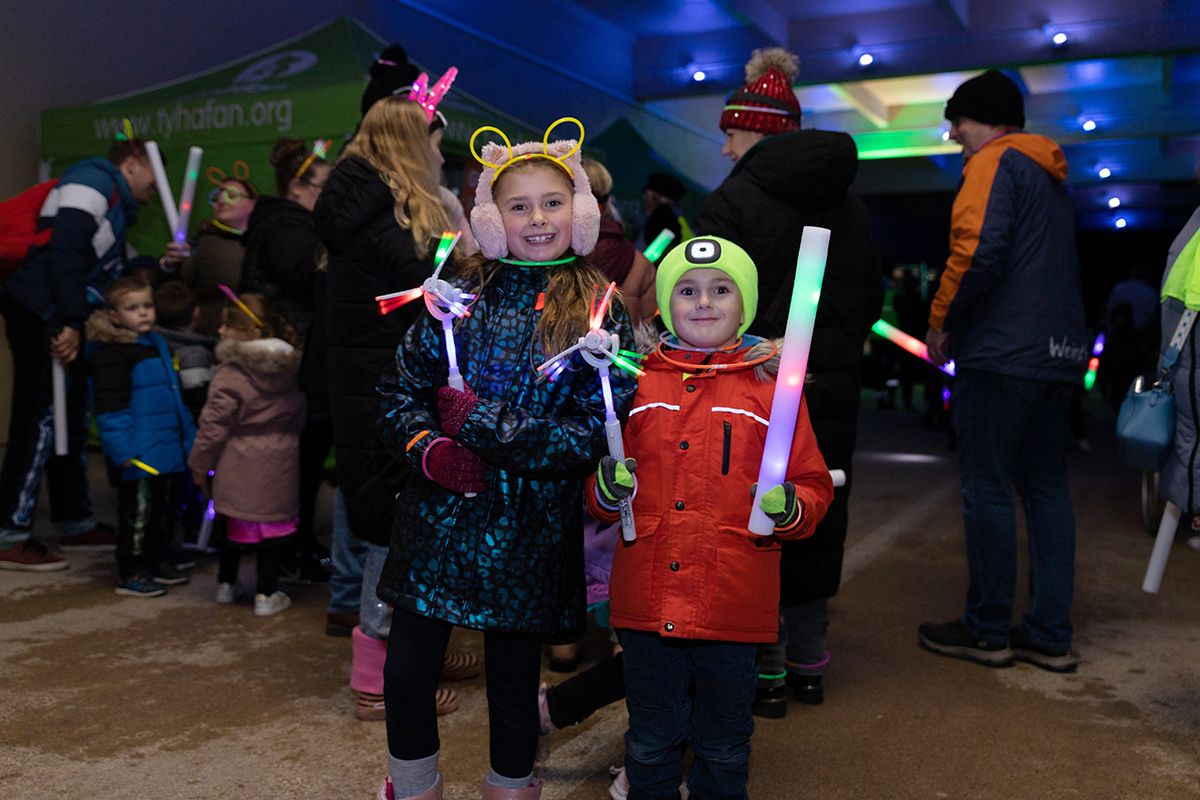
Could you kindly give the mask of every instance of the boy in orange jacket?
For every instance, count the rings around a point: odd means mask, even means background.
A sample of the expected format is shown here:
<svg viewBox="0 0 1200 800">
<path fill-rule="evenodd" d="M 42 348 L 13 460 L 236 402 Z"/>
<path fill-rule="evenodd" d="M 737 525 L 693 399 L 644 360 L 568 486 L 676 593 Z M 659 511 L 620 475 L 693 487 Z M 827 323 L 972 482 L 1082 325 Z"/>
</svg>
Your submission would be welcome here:
<svg viewBox="0 0 1200 800">
<path fill-rule="evenodd" d="M 623 646 L 629 725 L 625 765 L 632 798 L 676 797 L 682 777 L 681 744 L 688 743 L 695 756 L 688 783 L 692 797 L 745 797 L 756 678 L 756 644 L 774 642 L 778 629 L 780 539 L 810 536 L 832 499 L 832 483 L 802 403 L 784 484 L 765 492 L 758 503 L 777 524 L 773 536 L 756 536 L 747 529 L 772 403 L 779 353 L 774 343 L 744 334 L 757 308 L 757 273 L 751 258 L 737 244 L 714 237 L 701 237 L 673 250 L 657 269 L 656 294 L 662 318 L 671 334 L 648 356 L 624 434 L 626 461 L 604 458 L 586 493 L 590 511 L 601 519 L 616 520 L 620 500 L 632 498 L 638 537 L 616 551 L 611 578 L 611 619 Z"/>
</svg>

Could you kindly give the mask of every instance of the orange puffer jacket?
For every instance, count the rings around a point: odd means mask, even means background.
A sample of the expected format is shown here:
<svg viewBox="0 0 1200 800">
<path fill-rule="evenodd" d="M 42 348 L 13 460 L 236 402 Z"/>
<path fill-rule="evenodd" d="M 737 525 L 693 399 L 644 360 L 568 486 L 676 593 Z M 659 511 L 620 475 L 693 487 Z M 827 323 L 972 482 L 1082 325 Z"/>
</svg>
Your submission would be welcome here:
<svg viewBox="0 0 1200 800">
<path fill-rule="evenodd" d="M 776 536 L 757 536 L 746 529 L 752 508 L 751 487 L 758 475 L 773 396 L 775 359 L 755 365 L 755 357 L 772 352 L 770 343 L 746 336 L 752 345 L 729 353 L 705 354 L 663 348 L 647 357 L 624 435 L 626 455 L 637 459 L 638 493 L 634 501 L 637 540 L 617 547 L 611 578 L 611 616 L 613 627 L 658 633 L 666 637 L 758 643 L 775 642 L 778 624 L 780 538 L 803 538 L 811 534 L 833 498 L 832 482 L 810 426 L 806 404 L 801 407 L 787 473 L 804 507 L 802 524 Z M 617 517 L 597 504 L 592 476 L 586 494 L 590 511 L 605 520 Z M 730 365 L 707 370 L 699 362 Z"/>
</svg>

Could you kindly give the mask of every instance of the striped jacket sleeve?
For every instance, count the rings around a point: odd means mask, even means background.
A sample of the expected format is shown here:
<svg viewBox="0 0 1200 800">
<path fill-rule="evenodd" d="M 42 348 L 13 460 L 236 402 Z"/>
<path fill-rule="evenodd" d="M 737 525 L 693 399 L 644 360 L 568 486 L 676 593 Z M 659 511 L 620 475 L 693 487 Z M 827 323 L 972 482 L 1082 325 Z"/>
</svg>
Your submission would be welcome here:
<svg viewBox="0 0 1200 800">
<path fill-rule="evenodd" d="M 1003 157 L 1007 150 L 1002 148 L 989 148 L 973 157 L 964 173 L 963 184 L 955 199 L 952 212 L 950 254 L 932 305 L 929 324 L 933 330 L 940 331 L 951 328 L 989 294 L 1003 277 L 1008 266 L 1011 240 L 1010 228 L 1014 213 L 1014 181 L 1005 171 Z"/>
<path fill-rule="evenodd" d="M 111 244 L 96 240 L 112 236 L 112 227 L 107 218 L 112 187 L 101 187 L 83 183 L 70 182 L 56 187 L 52 195 L 57 202 L 50 242 L 50 276 L 53 296 L 61 318 L 65 323 L 73 325 L 81 324 L 90 313 L 87 296 L 87 279 L 98 253 L 106 251 Z"/>
</svg>

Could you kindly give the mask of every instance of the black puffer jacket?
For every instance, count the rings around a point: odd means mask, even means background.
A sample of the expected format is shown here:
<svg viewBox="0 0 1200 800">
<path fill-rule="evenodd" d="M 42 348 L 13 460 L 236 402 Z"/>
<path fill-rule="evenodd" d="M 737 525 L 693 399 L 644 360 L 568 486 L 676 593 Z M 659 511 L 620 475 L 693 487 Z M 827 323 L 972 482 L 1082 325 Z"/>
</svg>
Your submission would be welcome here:
<svg viewBox="0 0 1200 800">
<path fill-rule="evenodd" d="M 275 308 L 296 328 L 301 341 L 305 341 L 314 311 L 314 279 L 318 241 L 312 213 L 295 202 L 271 196 L 261 196 L 250 217 L 244 240 L 246 250 L 241 278 L 241 290 L 247 292 L 258 292 L 266 296 Z"/>
<path fill-rule="evenodd" d="M 705 202 L 697 232 L 724 237 L 745 247 L 758 268 L 760 294 L 757 317 L 748 332 L 777 338 L 784 334 L 802 228 L 807 225 L 829 228 L 832 232 L 808 367 L 810 378 L 805 387 L 811 422 L 821 451 L 829 468 L 849 471 L 856 435 L 863 344 L 883 305 L 879 258 L 871 238 L 866 207 L 849 189 L 857 169 L 856 147 L 848 134 L 805 129 L 766 138 L 741 156 L 730 175 Z M 783 543 L 781 604 L 792 605 L 835 594 L 840 581 L 850 484 L 838 490 L 826 516 L 811 539 Z"/>
<path fill-rule="evenodd" d="M 389 544 L 394 514 L 394 499 L 408 475 L 409 466 L 392 460 L 377 437 L 376 422 L 380 401 L 375 389 L 382 373 L 395 363 L 397 348 L 413 321 L 424 311 L 424 305 L 416 301 L 386 316 L 379 315 L 374 296 L 416 287 L 433 272 L 432 257 L 418 259 L 411 233 L 401 228 L 394 217 L 394 197 L 372 166 L 353 156 L 335 166 L 314 210 L 317 233 L 330 252 L 326 282 L 326 329 L 329 401 L 332 412 L 339 484 L 345 496 L 351 531 L 358 537 L 383 547 Z"/>
</svg>

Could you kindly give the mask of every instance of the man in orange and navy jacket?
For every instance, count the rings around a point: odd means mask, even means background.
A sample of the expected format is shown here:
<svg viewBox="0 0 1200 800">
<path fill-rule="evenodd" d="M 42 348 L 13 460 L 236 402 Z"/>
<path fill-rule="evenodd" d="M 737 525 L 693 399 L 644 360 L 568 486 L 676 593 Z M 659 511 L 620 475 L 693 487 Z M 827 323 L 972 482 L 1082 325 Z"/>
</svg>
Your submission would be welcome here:
<svg viewBox="0 0 1200 800">
<path fill-rule="evenodd" d="M 953 206 L 950 255 L 931 311 L 927 341 L 931 358 L 941 364 L 953 357 L 957 371 L 952 408 L 961 450 L 960 465 L 969 574 L 965 611 L 959 619 L 943 624 L 922 624 L 918 644 L 936 653 L 1002 668 L 1019 659 L 1053 671 L 1073 671 L 1071 607 L 1075 529 L 1065 470 L 1070 397 L 1083 374 L 1087 353 L 1073 213 L 1065 192 L 1067 164 L 1059 145 L 1043 136 L 1024 132 L 1023 94 L 1012 80 L 994 69 L 961 84 L 945 106 L 951 137 L 963 146 L 963 180 Z M 1030 599 L 1026 612 L 1014 628 L 1012 616 L 1016 560 L 1014 488 L 1023 496 L 1031 545 Z"/>
</svg>

